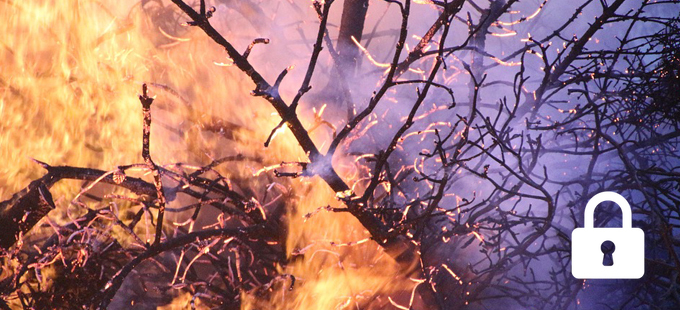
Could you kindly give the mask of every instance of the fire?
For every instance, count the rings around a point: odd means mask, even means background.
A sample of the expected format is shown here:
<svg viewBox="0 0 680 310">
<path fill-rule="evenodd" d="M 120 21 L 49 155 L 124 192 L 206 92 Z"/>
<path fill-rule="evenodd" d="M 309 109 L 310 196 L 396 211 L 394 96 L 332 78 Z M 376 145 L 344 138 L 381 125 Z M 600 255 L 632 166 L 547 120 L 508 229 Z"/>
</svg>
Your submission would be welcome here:
<svg viewBox="0 0 680 310">
<path fill-rule="evenodd" d="M 14 164 L 0 166 L 0 196 L 6 197 L 42 174 L 41 168 L 30 160 L 29 156 L 46 162 L 104 168 L 109 168 L 118 163 L 134 162 L 139 151 L 137 140 L 137 134 L 141 129 L 134 96 L 129 95 L 136 93 L 135 77 L 141 77 L 149 64 L 137 57 L 150 47 L 150 43 L 133 34 L 127 26 L 132 20 L 120 20 L 93 3 L 83 3 L 43 1 L 10 1 L 0 3 L 0 15 L 3 19 L 0 57 L 2 64 L 0 75 L 0 105 L 3 120 L 0 124 L 0 159 Z M 117 152 L 105 152 L 114 148 Z"/>
<path fill-rule="evenodd" d="M 237 154 L 252 160 L 215 169 L 227 178 L 248 178 L 265 185 L 273 170 L 294 159 L 304 163 L 306 156 L 284 125 L 267 149 L 261 144 L 280 120 L 265 101 L 247 95 L 253 85 L 225 59 L 225 52 L 192 27 L 183 27 L 173 19 L 176 9 L 170 4 L 151 1 L 147 3 L 112 1 L 35 1 L 0 1 L 0 15 L 2 21 L 0 88 L 0 159 L 12 165 L 0 165 L 0 198 L 5 199 L 45 172 L 28 157 L 52 164 L 96 168 L 108 171 L 118 180 L 123 180 L 118 165 L 140 163 L 142 122 L 137 97 L 142 83 L 148 83 L 151 94 L 156 95 L 151 136 L 151 152 L 156 163 L 167 168 L 178 162 L 188 163 L 182 168 L 195 170 L 214 159 Z M 280 197 L 296 197 L 287 204 L 288 232 L 285 251 L 290 263 L 276 270 L 288 284 L 272 288 L 274 297 L 267 300 L 245 291 L 241 297 L 244 308 L 289 309 L 328 309 L 370 305 L 375 309 L 391 303 L 414 304 L 412 292 L 419 283 L 396 277 L 400 267 L 373 241 L 360 223 L 352 215 L 324 210 L 308 217 L 303 216 L 331 203 L 332 208 L 341 208 L 342 204 L 331 190 L 317 178 L 302 177 L 281 185 L 275 177 L 269 188 Z M 86 194 L 100 186 L 94 182 L 81 189 L 80 182 L 61 182 L 51 189 L 59 208 L 48 216 L 58 224 L 63 224 L 87 212 L 80 200 L 87 200 Z M 199 305 L 201 300 L 182 290 L 189 265 L 200 266 L 211 249 L 222 245 L 215 241 L 201 248 L 198 255 L 189 257 L 182 251 L 169 269 L 172 287 L 180 292 L 169 307 Z M 165 225 L 188 229 L 224 224 L 218 216 L 195 223 L 181 213 L 170 213 Z M 145 242 L 153 241 L 151 219 L 146 213 L 136 230 Z M 132 206 L 124 196 L 112 194 L 105 197 L 118 202 L 121 214 Z M 327 129 L 312 132 L 313 138 L 320 141 L 330 137 Z M 122 240 L 123 246 L 140 246 L 143 240 Z M 352 159 L 340 159 L 339 167 L 353 167 Z M 255 206 L 265 218 L 268 206 L 255 202 Z M 236 268 L 234 277 L 241 278 L 246 271 Z M 142 177 L 149 171 L 139 168 L 136 176 Z M 341 172 L 348 176 L 357 172 L 349 168 Z M 305 125 L 309 128 L 314 116 L 310 116 Z M 315 116 L 322 118 L 323 106 Z M 239 35 L 257 37 L 244 31 Z M 255 46 L 252 58 L 261 46 Z M 89 253 L 82 252 L 83 262 Z"/>
<path fill-rule="evenodd" d="M 381 302 L 370 303 L 375 310 L 388 303 L 387 297 L 396 290 L 402 291 L 406 294 L 413 288 L 413 284 L 404 279 L 395 284 L 395 275 L 399 273 L 399 267 L 377 244 L 369 241 L 369 235 L 355 218 L 345 213 L 337 213 L 324 210 L 317 211 L 318 207 L 326 204 L 334 193 L 321 183 L 309 186 L 309 192 L 295 211 L 290 213 L 289 232 L 287 243 L 287 252 L 292 263 L 280 269 L 280 273 L 294 275 L 296 279 L 295 288 L 290 292 L 287 285 L 276 291 L 270 303 L 264 303 L 255 296 L 243 296 L 246 309 L 340 309 L 353 308 L 357 305 L 364 305 L 370 297 L 384 295 Z M 342 207 L 338 201 L 330 207 Z M 306 218 L 307 213 L 313 214 Z"/>
</svg>

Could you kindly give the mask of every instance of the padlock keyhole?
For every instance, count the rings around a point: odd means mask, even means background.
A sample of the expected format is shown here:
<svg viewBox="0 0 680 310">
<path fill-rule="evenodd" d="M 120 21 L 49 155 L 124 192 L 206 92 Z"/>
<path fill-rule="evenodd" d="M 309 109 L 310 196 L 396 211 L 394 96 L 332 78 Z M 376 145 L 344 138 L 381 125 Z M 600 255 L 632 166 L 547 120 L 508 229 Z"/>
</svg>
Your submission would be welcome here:
<svg viewBox="0 0 680 310">
<path fill-rule="evenodd" d="M 615 245 L 612 241 L 606 240 L 608 241 L 604 241 L 601 245 L 601 251 L 602 251 L 604 255 L 602 264 L 605 266 L 612 266 L 614 265 L 613 258 L 613 254 L 615 250 Z"/>
</svg>

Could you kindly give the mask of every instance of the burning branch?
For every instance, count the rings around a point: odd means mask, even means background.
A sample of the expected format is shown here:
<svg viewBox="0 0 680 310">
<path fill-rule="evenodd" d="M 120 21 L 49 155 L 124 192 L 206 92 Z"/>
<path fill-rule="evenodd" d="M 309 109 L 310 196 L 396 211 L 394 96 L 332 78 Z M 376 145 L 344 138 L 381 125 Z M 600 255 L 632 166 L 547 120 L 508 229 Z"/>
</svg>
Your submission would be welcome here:
<svg viewBox="0 0 680 310">
<path fill-rule="evenodd" d="M 118 308 L 159 292 L 167 303 L 222 307 L 289 307 L 332 273 L 375 272 L 385 252 L 391 268 L 387 277 L 389 289 L 334 292 L 337 306 L 416 308 L 511 307 L 561 309 L 602 299 L 612 306 L 648 307 L 661 300 L 671 305 L 680 304 L 678 240 L 678 148 L 680 111 L 677 107 L 680 22 L 675 1 L 646 2 L 624 6 L 623 0 L 577 3 L 546 1 L 528 4 L 513 0 L 487 2 L 386 0 L 384 15 L 374 20 L 365 0 L 345 0 L 337 42 L 331 36 L 329 21 L 333 0 L 311 2 L 311 9 L 290 1 L 290 9 L 303 15 L 307 8 L 315 28 L 301 84 L 290 103 L 282 98 L 280 88 L 293 66 L 273 73 L 271 85 L 252 64 L 255 45 L 271 42 L 253 35 L 238 49 L 212 26 L 217 9 L 200 0 L 195 9 L 183 1 L 142 1 L 141 10 L 161 39 L 164 52 L 198 43 L 171 26 L 183 15 L 189 16 L 187 25 L 201 28 L 255 84 L 251 94 L 265 99 L 281 118 L 264 142 L 267 148 L 286 125 L 308 158 L 275 158 L 239 135 L 246 127 L 197 109 L 203 86 L 173 85 L 173 80 L 150 84 L 173 96 L 179 108 L 188 110 L 191 134 L 213 133 L 247 154 L 188 147 L 199 154 L 188 163 L 156 164 L 150 152 L 152 102 L 145 83 L 139 96 L 143 114 L 142 163 L 117 166 L 108 171 L 40 163 L 48 172 L 0 205 L 0 257 L 4 263 L 0 281 L 0 308 Z M 614 190 L 630 198 L 635 216 L 633 226 L 644 228 L 651 247 L 647 252 L 648 278 L 616 289 L 576 280 L 570 275 L 569 230 L 581 225 L 581 207 L 595 191 Z M 31 101 L 29 80 L 45 75 L 53 79 L 52 64 L 25 79 L 0 76 L 0 108 Z M 272 24 L 268 12 L 250 1 L 219 1 L 214 4 L 258 15 L 249 21 L 260 32 Z M 64 179 L 84 180 L 69 206 L 51 187 Z M 98 53 L 122 32 L 132 34 L 133 26 L 118 26 L 94 37 Z M 288 38 L 292 26 L 307 45 L 306 19 L 275 30 L 272 40 Z M 63 84 L 79 98 L 83 77 L 69 64 L 57 64 L 70 70 Z M 386 68 L 368 69 L 359 66 L 359 49 Z M 312 86 L 325 69 L 331 82 L 328 88 L 312 93 Z M 349 220 L 339 239 L 323 221 Z M 602 225 L 617 224 L 616 213 L 604 208 L 597 217 Z M 542 12 L 570 7 L 563 21 L 545 19 Z M 343 104 L 349 108 L 346 121 L 322 113 Z M 17 59 L 18 54 L 9 39 L 0 51 L 0 59 Z M 315 105 L 308 129 L 301 122 L 306 98 Z M 311 133 L 320 130 L 332 137 L 326 143 L 312 141 Z M 604 297 L 603 290 L 615 289 L 606 296 L 632 296 L 621 305 Z M 361 38 L 365 22 L 376 24 L 368 40 Z M 415 22 L 429 27 L 419 36 L 408 31 Z M 309 241 L 309 227 L 317 227 L 324 236 Z M 126 191 L 100 194 L 103 183 Z M 160 125 L 181 136 L 187 131 L 159 121 Z M 144 277 L 152 278 L 154 288 L 141 287 Z M 595 19 L 584 20 L 581 13 L 598 11 Z M 130 175 L 140 171 L 154 176 L 146 180 Z M 328 186 L 334 192 L 320 194 L 318 186 Z M 0 5 L 24 9 L 18 1 Z M 178 69 L 194 74 L 192 63 Z M 173 104 L 155 106 L 172 113 Z M 380 50 L 368 46 L 380 37 Z M 325 184 L 305 180 L 317 175 Z M 371 255 L 354 255 L 370 247 Z M 374 82 L 374 93 L 363 93 Z M 431 14 L 413 14 L 429 8 Z"/>
<path fill-rule="evenodd" d="M 202 241 L 209 240 L 213 238 L 234 237 L 245 238 L 248 234 L 262 228 L 260 227 L 248 227 L 250 228 L 227 229 L 204 230 L 191 233 L 178 237 L 172 238 L 161 243 L 153 245 L 130 261 L 121 269 L 120 269 L 112 279 L 108 281 L 102 292 L 93 299 L 92 304 L 97 306 L 101 309 L 106 309 L 125 279 L 132 270 L 138 265 L 144 261 L 169 250 L 190 244 L 197 241 Z"/>
<path fill-rule="evenodd" d="M 156 189 L 158 205 L 159 208 L 157 220 L 155 238 L 153 243 L 158 244 L 161 240 L 166 203 L 165 195 L 164 195 L 160 172 L 157 165 L 152 161 L 150 154 L 150 147 L 151 113 L 150 109 L 154 99 L 148 96 L 147 91 L 147 85 L 143 84 L 142 88 L 143 92 L 139 97 L 142 107 L 144 121 L 143 132 L 143 139 L 142 156 L 149 170 L 153 171 L 154 185 Z"/>
<path fill-rule="evenodd" d="M 263 95 L 279 113 L 283 120 L 287 121 L 290 128 L 302 148 L 307 152 L 310 159 L 309 172 L 319 176 L 336 192 L 344 192 L 350 189 L 328 163 L 326 157 L 320 153 L 295 114 L 293 104 L 290 108 L 278 95 L 267 92 L 273 88 L 266 81 L 236 49 L 213 28 L 208 21 L 193 9 L 182 1 L 178 0 L 172 0 L 175 4 L 194 20 L 195 24 L 217 43 L 224 47 L 239 69 L 246 73 L 256 85 L 255 93 Z M 325 27 L 320 27 L 313 55 L 304 81 L 296 97 L 298 101 L 309 88 L 309 83 L 314 70 L 314 65 L 322 48 L 321 41 L 325 32 Z M 356 213 L 362 213 L 358 217 L 378 240 L 383 240 L 385 231 L 375 218 L 364 212 L 357 209 Z M 406 34 L 405 25 L 409 13 L 404 14 L 404 29 L 401 42 L 405 39 Z M 326 1 L 324 11 L 327 12 L 332 1 Z M 398 59 L 398 51 L 394 59 Z M 368 111 L 362 114 L 368 115 Z M 396 46 L 403 46 L 403 43 Z"/>
<path fill-rule="evenodd" d="M 320 153 L 295 114 L 295 109 L 300 99 L 310 88 L 309 84 L 322 46 L 328 12 L 332 1 L 326 1 L 321 17 L 321 22 L 305 79 L 290 107 L 278 96 L 278 92 L 273 93 L 270 85 L 234 47 L 211 26 L 207 19 L 181 0 L 172 1 L 193 20 L 192 25 L 198 26 L 217 43 L 224 47 L 239 69 L 247 74 L 256 85 L 255 94 L 261 95 L 270 102 L 282 118 L 282 122 L 274 130 L 287 122 L 300 145 L 308 154 L 310 161 L 308 167 L 311 174 L 320 176 L 335 192 L 346 192 L 350 189 L 337 174 L 330 164 L 328 156 L 332 157 L 338 145 L 365 117 L 369 115 L 390 87 L 395 85 L 392 80 L 395 75 L 400 54 L 407 36 L 407 28 L 410 9 L 410 0 L 401 5 L 402 21 L 400 36 L 386 80 L 379 92 L 371 100 L 370 105 L 344 127 L 331 144 L 328 155 L 324 156 Z M 370 233 L 373 239 L 386 249 L 401 264 L 405 267 L 404 273 L 408 274 L 412 272 L 413 262 L 419 260 L 415 258 L 416 251 L 413 244 L 405 236 L 388 234 L 388 227 L 379 219 L 365 208 L 365 204 L 378 182 L 377 177 L 378 173 L 360 201 L 346 200 L 349 210 L 363 225 Z M 438 56 L 438 62 L 432 72 L 429 82 L 425 84 L 423 93 L 419 94 L 419 99 L 413 108 L 410 116 L 412 119 L 424 99 L 443 58 Z M 378 163 L 376 170 L 380 171 L 400 136 L 409 128 L 412 123 L 407 121 L 407 125 L 399 130 L 386 154 Z M 448 32 L 449 22 L 445 27 L 445 33 Z M 271 139 L 273 131 L 267 141 Z"/>
<path fill-rule="evenodd" d="M 96 169 L 62 166 L 51 166 L 36 160 L 37 163 L 48 171 L 43 177 L 32 182 L 23 190 L 17 193 L 10 199 L 0 203 L 0 227 L 2 227 L 2 234 L 0 234 L 0 247 L 6 251 L 13 245 L 47 214 L 54 206 L 49 189 L 56 183 L 62 180 L 67 179 L 94 181 L 106 175 L 100 182 L 119 186 L 127 189 L 138 195 L 146 195 L 153 197 L 157 194 L 154 186 L 138 178 L 128 177 L 121 181 L 114 178 L 115 174 L 108 174 L 104 171 Z"/>
</svg>

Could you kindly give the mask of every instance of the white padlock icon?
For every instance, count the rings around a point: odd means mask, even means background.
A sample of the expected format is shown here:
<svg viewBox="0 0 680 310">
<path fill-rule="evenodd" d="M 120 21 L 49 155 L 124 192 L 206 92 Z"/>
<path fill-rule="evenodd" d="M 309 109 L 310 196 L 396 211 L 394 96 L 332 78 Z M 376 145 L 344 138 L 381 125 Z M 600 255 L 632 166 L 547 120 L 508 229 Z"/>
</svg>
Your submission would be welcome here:
<svg viewBox="0 0 680 310">
<path fill-rule="evenodd" d="M 590 199 L 586 206 L 584 216 L 584 228 L 577 228 L 573 230 L 571 239 L 572 245 L 572 273 L 575 278 L 582 279 L 640 279 L 644 274 L 644 232 L 639 228 L 632 228 L 632 214 L 630 206 L 624 197 L 614 192 L 601 192 Z M 612 201 L 619 206 L 622 212 L 622 228 L 605 227 L 601 228 L 594 228 L 594 210 L 603 201 Z"/>
</svg>

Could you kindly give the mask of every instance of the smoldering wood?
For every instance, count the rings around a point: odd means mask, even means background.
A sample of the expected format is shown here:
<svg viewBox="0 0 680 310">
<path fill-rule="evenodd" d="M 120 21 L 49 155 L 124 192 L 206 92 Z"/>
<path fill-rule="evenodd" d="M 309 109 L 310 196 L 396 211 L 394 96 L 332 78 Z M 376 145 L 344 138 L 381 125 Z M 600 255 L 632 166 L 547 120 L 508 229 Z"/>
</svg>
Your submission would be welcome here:
<svg viewBox="0 0 680 310">
<path fill-rule="evenodd" d="M 623 2 L 603 3 L 595 22 L 573 39 L 563 38 L 561 31 L 570 26 L 588 3 L 578 7 L 571 18 L 543 39 L 527 38 L 524 47 L 498 58 L 486 50 L 492 26 L 516 1 L 492 1 L 486 9 L 469 2 L 479 15 L 459 17 L 464 1 L 431 2 L 441 10 L 436 20 L 413 49 L 401 58 L 408 33 L 410 1 L 389 1 L 400 8 L 402 18 L 394 56 L 384 81 L 362 111 L 352 116 L 333 139 L 327 154 L 322 154 L 309 136 L 310 129 L 303 127 L 296 113 L 299 101 L 308 90 L 322 41 L 332 47 L 324 21 L 332 1 L 314 4 L 320 24 L 305 80 L 290 106 L 277 93 L 287 70 L 271 86 L 248 61 L 248 53 L 240 53 L 209 24 L 210 10 L 202 0 L 198 12 L 180 0 L 174 1 L 190 19 L 190 24 L 199 28 L 226 50 L 238 68 L 255 82 L 254 94 L 263 97 L 275 108 L 282 120 L 277 127 L 289 125 L 301 147 L 309 154 L 309 162 L 300 163 L 300 171 L 293 172 L 274 170 L 274 175 L 282 178 L 318 175 L 333 191 L 346 193 L 349 187 L 333 168 L 315 166 L 329 159 L 396 86 L 419 85 L 415 98 L 406 101 L 409 114 L 391 130 L 386 147 L 364 157 L 371 173 L 366 191 L 341 198 L 346 207 L 318 209 L 352 214 L 370 233 L 373 241 L 400 264 L 404 273 L 424 281 L 415 291 L 431 308 L 464 307 L 469 302 L 483 307 L 498 302 L 544 309 L 566 308 L 577 302 L 584 283 L 570 277 L 568 265 L 568 229 L 579 222 L 578 206 L 584 204 L 590 194 L 603 189 L 630 193 L 637 201 L 635 210 L 647 220 L 636 223 L 648 231 L 657 251 L 668 255 L 650 260 L 654 280 L 635 287 L 629 295 L 644 305 L 659 289 L 676 293 L 675 284 L 680 264 L 672 219 L 677 218 L 677 172 L 645 152 L 653 149 L 667 158 L 676 159 L 677 132 L 658 132 L 646 123 L 677 129 L 677 111 L 671 104 L 674 96 L 658 93 L 677 84 L 677 54 L 665 46 L 676 47 L 677 21 L 658 19 L 671 35 L 661 32 L 650 40 L 668 62 L 659 66 L 646 64 L 645 52 L 630 44 L 641 38 L 624 36 L 616 50 L 591 50 L 590 40 L 606 25 L 622 21 L 649 22 L 638 13 L 656 4 L 644 3 L 629 13 L 616 12 Z M 138 265 L 173 249 L 196 258 L 212 238 L 232 238 L 237 245 L 227 250 L 263 258 L 268 267 L 249 267 L 256 274 L 242 279 L 229 271 L 246 271 L 239 263 L 227 262 L 212 248 L 206 254 L 227 289 L 206 288 L 206 292 L 232 299 L 237 307 L 239 294 L 247 286 L 264 299 L 273 288 L 288 290 L 295 285 L 295 278 L 276 274 L 271 266 L 287 264 L 289 258 L 274 243 L 285 239 L 285 224 L 279 222 L 283 208 L 266 215 L 250 190 L 238 193 L 219 177 L 204 176 L 219 160 L 191 174 L 175 169 L 156 168 L 159 172 L 188 187 L 175 190 L 200 201 L 182 208 L 194 211 L 193 221 L 205 205 L 239 219 L 245 226 L 239 230 L 218 229 L 193 232 L 178 227 L 178 236 L 151 244 L 138 243 L 118 275 L 107 275 L 113 285 L 102 289 L 90 304 L 106 306 L 124 279 Z M 452 127 L 434 130 L 434 143 L 425 144 L 419 154 L 425 160 L 440 160 L 432 173 L 416 169 L 416 165 L 402 172 L 396 164 L 401 140 L 418 124 L 416 113 L 436 87 L 452 99 L 449 109 L 468 108 L 467 113 L 452 114 Z M 470 77 L 464 103 L 452 104 L 459 95 L 446 85 L 435 82 L 435 74 L 447 66 L 448 57 L 458 51 L 472 52 L 476 61 L 460 64 Z M 586 174 L 563 181 L 540 158 L 550 153 L 590 157 Z M 34 217 L 55 206 L 42 179 L 0 206 L 40 207 Z M 463 195 L 456 211 L 442 204 L 448 192 L 466 178 L 457 176 L 462 172 L 490 185 L 490 193 Z M 566 104 L 557 98 L 560 91 L 578 95 L 584 103 L 567 112 L 568 116 L 549 122 L 541 118 L 546 106 Z M 480 261 L 459 267 L 455 261 L 442 261 L 438 248 L 448 244 L 454 249 L 480 252 Z M 502 64 L 498 61 L 485 64 L 489 59 L 508 61 L 521 59 L 512 81 L 490 81 L 485 72 Z M 529 73 L 524 57 L 536 57 L 543 64 L 535 94 L 527 92 Z M 444 39 L 452 21 L 459 20 L 469 36 L 458 46 L 445 46 Z M 433 58 L 428 78 L 397 80 L 415 63 Z M 480 95 L 491 85 L 507 85 L 514 95 L 489 104 Z M 592 167 L 602 158 L 619 159 L 623 166 L 611 169 L 606 178 Z M 385 183 L 404 196 L 417 191 L 418 197 L 404 205 L 380 189 Z M 549 261 L 553 267 L 547 279 L 534 271 L 535 261 Z M 628 74 L 615 70 L 615 61 L 626 61 L 636 73 Z M 547 140 L 563 136 L 575 137 L 568 144 L 555 146 Z M 556 54 L 549 51 L 551 40 L 563 39 L 565 45 Z M 131 225 L 158 205 L 146 204 L 137 213 Z M 568 209 L 572 217 L 555 221 L 557 208 Z M 141 180 L 146 195 L 153 197 L 158 188 Z M 425 52 L 424 48 L 442 32 L 438 47 Z M 609 132 L 612 127 L 627 138 L 620 140 Z M 418 191 L 418 184 L 431 184 L 428 190 Z M 575 125 L 592 120 L 594 128 Z M 522 120 L 526 126 L 517 130 L 518 123 L 510 120 Z M 303 259 L 303 253 L 294 254 L 291 260 Z M 629 101 L 634 93 L 646 98 Z M 635 111 L 622 118 L 623 111 Z"/>
<path fill-rule="evenodd" d="M 24 235 L 50 211 L 55 208 L 49 189 L 56 183 L 62 180 L 67 179 L 90 181 L 95 181 L 108 172 L 96 169 L 65 166 L 51 166 L 44 163 L 37 162 L 48 171 L 43 177 L 30 183 L 26 188 L 15 194 L 9 199 L 0 203 L 0 228 L 2 232 L 0 236 L 0 247 L 6 250 L 16 243 L 20 235 Z M 139 178 L 127 177 L 121 183 L 115 182 L 114 175 L 110 174 L 103 178 L 100 182 L 125 188 L 138 195 L 144 195 L 155 198 L 155 186 Z"/>
</svg>

